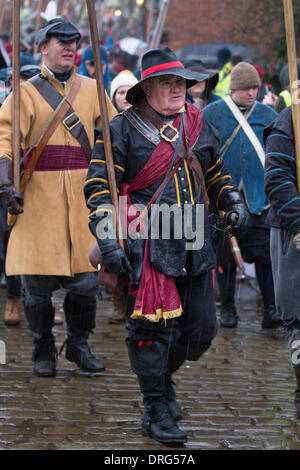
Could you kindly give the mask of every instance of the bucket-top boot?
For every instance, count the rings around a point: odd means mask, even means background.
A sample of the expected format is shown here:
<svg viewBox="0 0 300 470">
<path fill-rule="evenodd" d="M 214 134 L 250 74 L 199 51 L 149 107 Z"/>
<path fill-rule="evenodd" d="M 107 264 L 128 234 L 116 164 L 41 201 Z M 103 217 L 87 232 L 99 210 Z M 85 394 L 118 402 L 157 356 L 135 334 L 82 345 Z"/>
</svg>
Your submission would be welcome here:
<svg viewBox="0 0 300 470">
<path fill-rule="evenodd" d="M 277 310 L 275 306 L 276 305 L 270 305 L 264 308 L 264 313 L 262 321 L 262 328 L 276 328 L 280 326 L 282 326 L 282 321 L 280 315 Z"/>
<path fill-rule="evenodd" d="M 105 371 L 105 368 L 101 363 L 91 352 L 87 341 L 89 335 L 95 326 L 96 305 L 96 299 L 93 297 L 85 297 L 68 293 L 66 296 L 64 303 L 64 310 L 66 318 L 67 326 L 66 357 L 70 362 L 75 362 L 82 371 L 92 373 Z"/>
<path fill-rule="evenodd" d="M 187 357 L 187 347 L 179 343 L 174 343 L 170 348 L 168 352 L 167 367 L 165 378 L 165 394 L 168 404 L 171 413 L 175 421 L 179 421 L 182 417 L 182 412 L 176 398 L 176 394 L 174 388 L 175 383 L 173 382 L 172 376 L 181 366 L 185 361 Z"/>
<path fill-rule="evenodd" d="M 34 340 L 34 349 L 32 359 L 34 363 L 34 371 L 37 376 L 44 377 L 54 377 L 56 374 L 56 364 L 57 352 L 55 346 L 55 339 L 52 330 L 54 323 L 54 309 L 51 304 L 41 304 L 41 305 L 24 308 L 26 317 L 29 323 L 29 326 L 33 334 Z"/>
<path fill-rule="evenodd" d="M 158 342 L 142 342 L 139 343 L 127 342 L 128 351 L 132 369 L 137 375 L 140 388 L 143 395 L 144 413 L 142 421 L 142 431 L 143 435 L 151 437 L 157 441 L 169 446 L 173 444 L 181 445 L 185 443 L 187 439 L 186 434 L 179 429 L 170 411 L 165 391 L 165 379 L 167 359 L 167 346 Z"/>
<path fill-rule="evenodd" d="M 239 320 L 235 306 L 235 296 L 236 274 L 236 265 L 229 264 L 221 273 L 219 270 L 216 271 L 216 275 L 218 283 L 220 295 L 221 304 L 220 319 L 220 327 L 225 328 L 236 328 Z"/>
</svg>

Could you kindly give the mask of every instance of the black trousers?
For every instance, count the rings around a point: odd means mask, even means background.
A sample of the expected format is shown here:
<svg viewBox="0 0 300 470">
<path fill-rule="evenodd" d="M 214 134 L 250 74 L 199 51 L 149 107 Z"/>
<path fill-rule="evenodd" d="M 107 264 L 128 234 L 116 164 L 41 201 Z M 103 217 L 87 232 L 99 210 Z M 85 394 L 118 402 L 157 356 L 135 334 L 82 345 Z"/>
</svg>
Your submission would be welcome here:
<svg viewBox="0 0 300 470">
<path fill-rule="evenodd" d="M 147 320 L 129 318 L 134 309 L 135 298 L 129 295 L 127 301 L 127 314 L 128 322 L 127 326 L 128 334 L 128 340 L 133 342 L 146 341 L 158 341 L 170 345 L 177 342 L 193 348 L 209 345 L 217 333 L 217 323 L 212 278 L 212 271 L 193 277 L 187 276 L 174 279 L 182 302 L 183 311 L 180 317 L 154 323 Z"/>
</svg>

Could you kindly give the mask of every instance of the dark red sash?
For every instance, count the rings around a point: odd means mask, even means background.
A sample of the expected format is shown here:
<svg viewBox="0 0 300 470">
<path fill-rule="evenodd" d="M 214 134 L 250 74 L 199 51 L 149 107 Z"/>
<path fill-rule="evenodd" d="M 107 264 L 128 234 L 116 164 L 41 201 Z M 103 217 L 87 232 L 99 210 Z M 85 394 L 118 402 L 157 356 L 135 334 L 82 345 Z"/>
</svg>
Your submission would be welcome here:
<svg viewBox="0 0 300 470">
<path fill-rule="evenodd" d="M 132 286 L 129 287 L 129 293 L 136 298 L 134 310 L 131 318 L 143 318 L 155 322 L 164 319 L 174 318 L 180 316 L 182 312 L 181 300 L 177 291 L 174 278 L 159 271 L 154 267 L 150 260 L 149 245 L 148 237 L 145 242 L 145 248 L 141 279 L 138 287 Z M 174 153 L 173 145 L 163 139 L 156 148 L 145 166 L 136 176 L 130 184 L 122 184 L 120 192 L 120 196 L 127 196 L 127 212 L 126 216 L 127 230 L 130 225 L 140 214 L 130 201 L 130 192 L 141 190 L 152 185 L 161 179 L 167 172 L 171 163 Z M 190 104 L 186 104 L 187 123 L 189 144 L 192 146 L 198 137 L 201 131 L 203 122 L 203 112 Z M 172 125 L 179 129 L 181 116 L 180 113 Z M 143 224 L 140 224 L 140 230 L 144 230 Z"/>
</svg>

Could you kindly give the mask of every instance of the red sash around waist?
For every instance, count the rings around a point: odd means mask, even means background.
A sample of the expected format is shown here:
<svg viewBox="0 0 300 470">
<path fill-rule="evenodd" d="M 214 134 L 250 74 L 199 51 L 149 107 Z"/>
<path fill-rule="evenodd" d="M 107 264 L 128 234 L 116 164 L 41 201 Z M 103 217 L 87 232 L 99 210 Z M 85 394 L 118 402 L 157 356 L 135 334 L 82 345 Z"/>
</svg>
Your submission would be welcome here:
<svg viewBox="0 0 300 470">
<path fill-rule="evenodd" d="M 65 170 L 88 169 L 88 162 L 84 151 L 82 147 L 72 146 L 55 145 L 51 145 L 44 148 L 35 167 L 35 171 L 54 171 Z M 25 169 L 35 149 L 34 147 L 26 157 L 22 163 Z M 24 156 L 27 150 L 23 150 Z"/>
</svg>

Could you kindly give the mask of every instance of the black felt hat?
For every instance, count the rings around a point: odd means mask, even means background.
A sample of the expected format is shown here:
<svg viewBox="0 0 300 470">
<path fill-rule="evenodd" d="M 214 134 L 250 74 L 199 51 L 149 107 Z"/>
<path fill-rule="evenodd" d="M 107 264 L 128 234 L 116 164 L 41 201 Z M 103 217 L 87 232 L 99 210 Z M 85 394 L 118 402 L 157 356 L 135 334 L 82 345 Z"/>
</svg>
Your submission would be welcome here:
<svg viewBox="0 0 300 470">
<path fill-rule="evenodd" d="M 203 63 L 200 59 L 193 59 L 188 61 L 184 62 L 185 67 L 189 70 L 200 73 L 204 73 L 208 75 L 207 81 L 207 85 L 210 90 L 213 90 L 216 86 L 219 80 L 219 74 L 218 72 L 210 71 L 206 69 Z"/>
<path fill-rule="evenodd" d="M 126 99 L 130 104 L 135 104 L 141 93 L 141 83 L 151 78 L 166 75 L 174 75 L 186 79 L 187 84 L 187 88 L 189 88 L 197 83 L 209 79 L 209 73 L 204 73 L 196 72 L 186 69 L 182 63 L 178 59 L 174 52 L 167 47 L 163 48 L 157 48 L 149 50 L 143 55 L 141 63 L 141 79 L 135 86 L 128 90 Z"/>
</svg>

